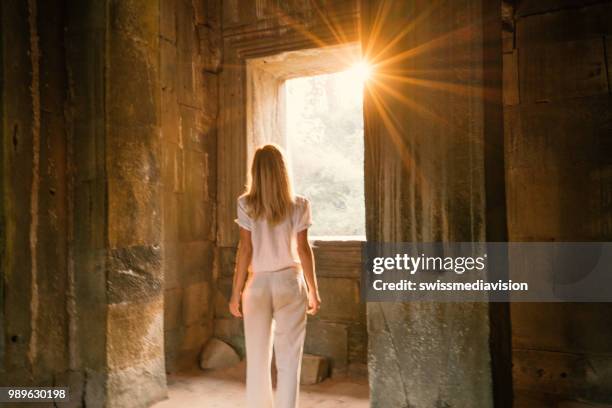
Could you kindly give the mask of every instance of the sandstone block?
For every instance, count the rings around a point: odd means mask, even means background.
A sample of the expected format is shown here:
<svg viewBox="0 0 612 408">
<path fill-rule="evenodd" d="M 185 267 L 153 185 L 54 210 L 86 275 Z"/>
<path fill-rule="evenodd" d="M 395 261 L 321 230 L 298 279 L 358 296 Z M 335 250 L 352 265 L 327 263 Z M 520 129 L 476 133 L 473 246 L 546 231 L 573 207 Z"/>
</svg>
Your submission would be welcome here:
<svg viewBox="0 0 612 408">
<path fill-rule="evenodd" d="M 607 94 L 608 90 L 604 45 L 601 38 L 595 39 L 546 44 L 532 47 L 519 48 L 519 54 L 518 59 L 521 102 L 535 103 L 542 102 L 548 102 L 562 99 Z"/>
<path fill-rule="evenodd" d="M 348 321 L 357 320 L 360 310 L 364 306 L 360 303 L 359 290 L 359 281 L 355 279 L 319 277 L 319 287 L 323 303 L 319 315 L 320 318 L 332 321 Z"/>
<path fill-rule="evenodd" d="M 196 324 L 189 326 L 185 327 L 181 341 L 180 351 L 187 351 L 191 350 L 194 351 L 194 356 L 196 356 L 198 352 L 207 341 L 208 339 L 212 337 L 212 328 L 205 324 Z"/>
<path fill-rule="evenodd" d="M 192 241 L 178 244 L 178 257 L 179 277 L 182 286 L 185 286 L 206 281 L 210 282 L 212 278 L 212 265 L 214 253 L 213 244 L 209 241 Z"/>
<path fill-rule="evenodd" d="M 237 252 L 235 247 L 220 247 L 218 255 L 220 275 L 224 277 L 233 277 L 235 266 L 236 256 L 236 252 Z"/>
<path fill-rule="evenodd" d="M 347 326 L 343 324 L 328 322 L 313 319 L 308 321 L 304 348 L 305 352 L 323 356 L 329 358 L 331 368 L 334 373 L 339 373 L 346 370 L 348 359 L 348 333 Z"/>
<path fill-rule="evenodd" d="M 226 343 L 216 338 L 211 338 L 207 344 L 203 348 L 200 359 L 200 367 L 203 369 L 217 369 L 230 367 L 240 362 L 240 357 L 232 347 Z"/>
<path fill-rule="evenodd" d="M 170 330 L 178 328 L 180 323 L 181 309 L 182 296 L 183 288 L 172 288 L 164 290 L 164 330 Z"/>
<path fill-rule="evenodd" d="M 323 277 L 348 278 L 359 278 L 362 266 L 361 262 L 362 258 L 361 249 L 363 244 L 358 241 L 327 241 L 323 240 L 314 242 L 314 254 L 317 267 L 317 275 Z"/>
<path fill-rule="evenodd" d="M 309 354 L 304 354 L 302 360 L 302 366 L 301 371 L 300 384 L 305 385 L 311 385 L 316 384 L 324 380 L 329 375 L 329 366 L 328 361 L 325 357 Z"/>
<path fill-rule="evenodd" d="M 349 377 L 358 378 L 367 378 L 368 376 L 368 367 L 366 363 L 355 363 L 351 362 L 348 367 L 348 375 Z"/>
<path fill-rule="evenodd" d="M 204 320 L 207 313 L 210 300 L 210 290 L 208 282 L 202 282 L 189 285 L 184 290 L 184 294 L 182 304 L 183 321 L 187 326 Z"/>
</svg>

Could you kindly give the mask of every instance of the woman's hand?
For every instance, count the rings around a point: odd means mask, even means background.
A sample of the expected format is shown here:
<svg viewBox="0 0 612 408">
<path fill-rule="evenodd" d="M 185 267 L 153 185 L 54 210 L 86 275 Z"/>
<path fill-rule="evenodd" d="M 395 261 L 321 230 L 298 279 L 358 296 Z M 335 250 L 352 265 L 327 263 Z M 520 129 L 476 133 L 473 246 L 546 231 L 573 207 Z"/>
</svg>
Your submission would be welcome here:
<svg viewBox="0 0 612 408">
<path fill-rule="evenodd" d="M 307 313 L 311 315 L 315 315 L 319 310 L 320 309 L 321 301 L 318 291 L 309 291 L 308 294 L 308 308 Z"/>
<path fill-rule="evenodd" d="M 236 317 L 242 317 L 242 314 L 240 310 L 240 295 L 232 294 L 229 304 L 229 309 L 231 314 Z"/>
</svg>

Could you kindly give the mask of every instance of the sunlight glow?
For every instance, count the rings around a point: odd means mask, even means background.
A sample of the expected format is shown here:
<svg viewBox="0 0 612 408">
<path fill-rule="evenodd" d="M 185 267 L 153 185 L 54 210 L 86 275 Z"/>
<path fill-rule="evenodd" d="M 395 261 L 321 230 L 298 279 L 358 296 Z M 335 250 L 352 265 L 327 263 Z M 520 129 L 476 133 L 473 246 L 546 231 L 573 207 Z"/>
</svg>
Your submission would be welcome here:
<svg viewBox="0 0 612 408">
<path fill-rule="evenodd" d="M 309 236 L 319 239 L 337 239 L 341 236 L 350 236 L 354 239 L 365 239 L 364 160 L 363 111 L 363 83 L 355 81 L 355 76 L 347 70 L 330 74 L 294 78 L 286 81 L 286 123 L 287 145 L 296 191 L 309 197 L 312 201 L 313 216 L 317 221 L 309 231 Z"/>
<path fill-rule="evenodd" d="M 363 83 L 369 79 L 371 75 L 372 71 L 371 65 L 366 62 L 362 60 L 354 64 L 348 71 L 348 72 L 353 78 L 356 81 Z"/>
<path fill-rule="evenodd" d="M 364 61 L 359 61 L 351 66 L 347 70 L 337 73 L 335 77 L 335 85 L 344 97 L 353 100 L 359 100 L 360 104 L 362 99 L 364 86 L 366 82 L 371 75 L 372 69 L 368 63 Z"/>
</svg>

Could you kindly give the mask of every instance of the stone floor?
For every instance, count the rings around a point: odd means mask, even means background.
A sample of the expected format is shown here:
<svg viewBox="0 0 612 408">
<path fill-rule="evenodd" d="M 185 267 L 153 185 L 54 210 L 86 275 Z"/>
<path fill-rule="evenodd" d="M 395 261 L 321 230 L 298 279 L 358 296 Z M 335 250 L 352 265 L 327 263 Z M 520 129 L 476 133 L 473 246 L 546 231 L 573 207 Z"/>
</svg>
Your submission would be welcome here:
<svg viewBox="0 0 612 408">
<path fill-rule="evenodd" d="M 168 375 L 168 399 L 155 404 L 152 408 L 193 408 L 197 407 L 216 408 L 237 408 L 244 407 L 245 390 L 244 381 L 244 363 L 230 369 L 211 371 L 194 371 Z M 367 379 L 363 378 L 357 378 L 339 377 L 341 378 L 328 379 L 319 384 L 311 386 L 302 386 L 300 396 L 300 408 L 369 408 L 369 397 Z"/>
</svg>

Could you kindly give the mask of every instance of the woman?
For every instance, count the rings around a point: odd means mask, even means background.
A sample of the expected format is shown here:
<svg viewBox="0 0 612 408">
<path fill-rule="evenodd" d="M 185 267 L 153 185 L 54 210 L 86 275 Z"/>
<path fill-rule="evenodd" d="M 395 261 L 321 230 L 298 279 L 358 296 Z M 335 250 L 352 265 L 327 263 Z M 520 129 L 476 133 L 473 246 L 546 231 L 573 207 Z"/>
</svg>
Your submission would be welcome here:
<svg viewBox="0 0 612 408">
<path fill-rule="evenodd" d="M 291 182 L 284 157 L 280 149 L 274 145 L 265 145 L 256 150 L 252 163 L 249 186 L 244 194 L 238 198 L 236 222 L 240 225 L 240 237 L 231 299 L 229 304 L 230 312 L 237 317 L 244 316 L 247 363 L 247 406 L 255 408 L 297 408 L 300 373 L 307 313 L 315 315 L 320 305 L 312 251 L 308 241 L 308 229 L 311 224 L 311 213 L 309 201 L 304 197 L 293 194 Z M 277 372 L 277 387 L 276 396 L 273 404 L 271 372 L 272 344 L 275 352 Z M 249 266 L 251 271 L 245 286 Z M 242 299 L 242 314 L 239 306 Z"/>
</svg>

